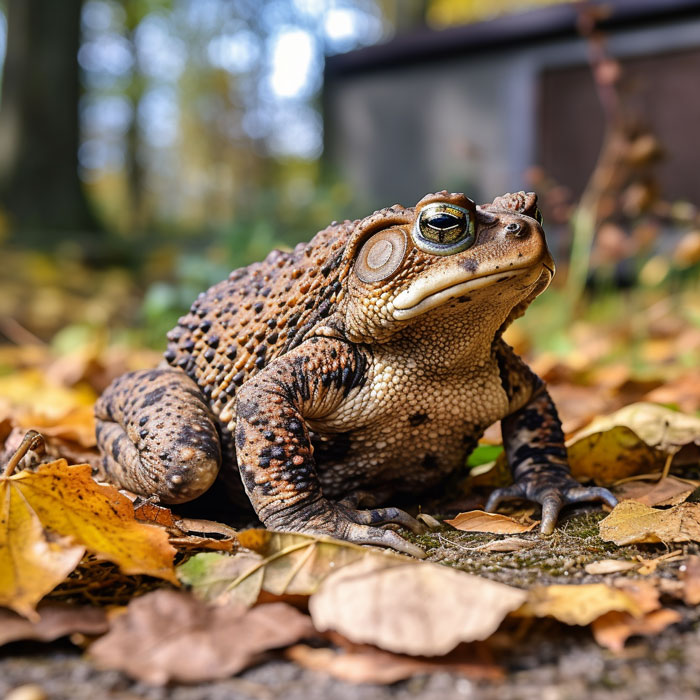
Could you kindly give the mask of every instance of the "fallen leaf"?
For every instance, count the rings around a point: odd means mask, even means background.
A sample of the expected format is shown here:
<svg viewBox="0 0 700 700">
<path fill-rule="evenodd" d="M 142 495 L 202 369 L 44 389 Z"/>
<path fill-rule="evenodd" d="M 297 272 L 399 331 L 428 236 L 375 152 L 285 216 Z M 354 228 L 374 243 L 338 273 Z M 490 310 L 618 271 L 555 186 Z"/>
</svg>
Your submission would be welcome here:
<svg viewBox="0 0 700 700">
<path fill-rule="evenodd" d="M 0 646 L 12 642 L 22 640 L 34 640 L 47 642 L 76 633 L 91 635 L 97 635 L 104 634 L 109 628 L 107 617 L 103 609 L 89 606 L 77 606 L 54 603 L 44 603 L 37 608 L 38 619 L 31 621 L 9 610 L 0 608 Z"/>
<path fill-rule="evenodd" d="M 638 568 L 641 563 L 627 560 L 606 559 L 587 564 L 584 568 L 586 573 L 593 575 L 605 575 L 627 571 Z"/>
<path fill-rule="evenodd" d="M 73 545 L 65 538 L 55 537 L 44 530 L 39 519 L 15 489 L 7 488 L 0 482 L 0 604 L 9 608 L 33 620 L 37 619 L 34 609 L 39 601 L 65 579 L 81 560 L 85 550 L 82 546 Z"/>
<path fill-rule="evenodd" d="M 69 389 L 47 380 L 44 372 L 37 369 L 28 369 L 0 376 L 0 395 L 10 407 L 13 414 L 20 419 L 25 415 L 40 416 L 47 420 L 59 421 L 73 410 L 80 407 L 92 407 L 97 395 L 87 386 L 81 386 Z"/>
<path fill-rule="evenodd" d="M 433 529 L 439 529 L 441 526 L 441 522 L 431 515 L 424 513 L 419 513 L 416 517 L 416 519 L 425 524 L 428 528 Z"/>
<path fill-rule="evenodd" d="M 44 435 L 78 443 L 80 446 L 89 448 L 96 446 L 95 418 L 92 404 L 85 406 L 79 406 L 68 410 L 65 414 L 49 416 L 43 414 L 26 413 L 21 415 L 18 422 L 25 430 L 34 429 Z"/>
<path fill-rule="evenodd" d="M 129 574 L 146 574 L 177 583 L 173 567 L 174 550 L 167 541 L 167 534 L 160 528 L 135 521 L 132 503 L 116 489 L 110 486 L 97 484 L 91 477 L 91 468 L 87 465 L 68 466 L 64 459 L 41 466 L 36 472 L 20 472 L 8 479 L 28 502 L 45 527 L 64 536 L 68 536 L 92 552 L 119 565 L 123 572 Z"/>
<path fill-rule="evenodd" d="M 678 406 L 680 410 L 690 414 L 696 411 L 700 410 L 700 370 L 696 369 L 692 369 L 684 373 L 675 379 L 653 390 L 644 397 L 647 401 L 662 404 L 674 404 Z"/>
<path fill-rule="evenodd" d="M 183 535 L 179 536 L 170 536 L 169 543 L 179 551 L 199 551 L 204 550 L 215 551 L 232 552 L 238 549 L 238 541 L 235 539 L 219 539 L 194 535 Z"/>
<path fill-rule="evenodd" d="M 176 527 L 183 532 L 189 535 L 205 537 L 211 537 L 222 540 L 229 539 L 238 540 L 238 531 L 228 525 L 214 521 L 202 519 L 184 518 L 178 518 L 175 523 Z"/>
<path fill-rule="evenodd" d="M 603 540 L 613 542 L 618 545 L 637 543 L 672 542 L 700 541 L 700 503 L 683 503 L 668 509 L 657 509 L 632 501 L 625 501 L 618 504 L 609 515 L 600 522 L 600 535 Z"/>
<path fill-rule="evenodd" d="M 661 609 L 650 612 L 639 618 L 634 617 L 628 613 L 613 611 L 607 613 L 592 622 L 592 630 L 594 637 L 598 643 L 614 652 L 619 653 L 623 650 L 626 640 L 633 635 L 641 635 L 646 636 L 658 634 L 670 625 L 681 621 L 682 617 L 677 611 L 669 609 Z"/>
<path fill-rule="evenodd" d="M 160 589 L 133 600 L 128 606 L 126 612 L 115 619 L 109 632 L 90 646 L 88 654 L 100 668 L 122 670 L 133 678 L 156 685 L 163 685 L 169 681 L 194 683 L 227 678 L 256 662 L 260 654 L 268 650 L 287 646 L 315 634 L 310 619 L 286 603 L 269 603 L 249 610 L 231 606 L 211 606 L 185 593 Z"/>
<path fill-rule="evenodd" d="M 608 485 L 616 481 L 636 474 L 654 472 L 662 469 L 668 455 L 674 455 L 685 446 L 700 443 L 700 418 L 675 411 L 656 404 L 641 402 L 628 405 L 612 414 L 595 418 L 589 425 L 575 434 L 567 443 L 572 473 L 578 478 L 592 478 L 599 484 Z"/>
<path fill-rule="evenodd" d="M 579 480 L 593 480 L 596 484 L 608 486 L 622 479 L 642 473 L 650 473 L 662 470 L 666 457 L 664 453 L 648 445 L 642 440 L 629 427 L 617 425 L 603 431 L 578 433 L 567 442 L 568 459 L 573 476 Z"/>
<path fill-rule="evenodd" d="M 537 526 L 536 522 L 525 524 L 505 515 L 477 510 L 458 514 L 454 519 L 444 521 L 444 522 L 461 531 L 475 532 L 483 532 L 497 534 L 512 534 L 526 532 L 530 531 Z"/>
<path fill-rule="evenodd" d="M 196 596 L 204 600 L 221 602 L 225 600 L 250 606 L 255 603 L 262 591 L 275 595 L 309 595 L 315 592 L 323 579 L 331 573 L 357 560 L 376 558 L 387 566 L 390 562 L 401 563 L 411 560 L 399 555 L 328 538 L 252 529 L 237 533 L 240 545 L 254 551 L 237 553 L 233 556 L 205 553 L 195 555 L 177 569 L 178 578 L 192 588 Z"/>
<path fill-rule="evenodd" d="M 428 659 L 395 654 L 367 645 L 356 646 L 351 650 L 339 651 L 327 648 L 315 648 L 300 644 L 291 647 L 285 651 L 285 657 L 305 668 L 318 672 L 322 672 L 348 683 L 390 684 L 418 675 L 439 672 L 448 672 L 460 674 L 474 680 L 498 681 L 503 679 L 504 674 L 503 669 L 495 664 L 492 659 L 486 658 L 480 662 L 477 651 L 472 644 L 464 650 L 459 649 L 446 656 Z"/>
<path fill-rule="evenodd" d="M 638 606 L 641 613 L 645 614 L 651 612 L 660 608 L 660 592 L 657 583 L 648 580 L 625 578 L 621 578 L 613 580 L 613 585 L 618 589 L 622 590 L 634 600 Z"/>
<path fill-rule="evenodd" d="M 154 524 L 167 528 L 177 528 L 175 519 L 170 509 L 147 501 L 141 501 L 138 505 L 134 504 L 134 516 L 137 520 Z"/>
<path fill-rule="evenodd" d="M 114 488 L 97 484 L 91 479 L 89 465 L 69 466 L 62 459 L 39 467 L 36 472 L 22 471 L 12 475 L 10 466 L 0 478 L 0 603 L 25 615 L 31 615 L 36 603 L 66 577 L 77 565 L 86 549 L 118 564 L 125 573 L 144 573 L 176 582 L 173 566 L 174 549 L 167 543 L 167 534 L 163 529 L 134 521 L 132 504 Z"/>
<path fill-rule="evenodd" d="M 672 476 L 650 482 L 646 481 L 633 481 L 622 484 L 614 490 L 619 501 L 628 500 L 633 500 L 648 506 L 676 505 L 686 500 L 687 498 L 699 484 L 688 480 L 683 480 Z"/>
<path fill-rule="evenodd" d="M 537 544 L 535 541 L 514 537 L 510 537 L 498 540 L 497 540 L 475 547 L 475 551 L 501 552 L 505 553 L 508 552 L 519 551 L 532 548 Z"/>
<path fill-rule="evenodd" d="M 700 557 L 696 555 L 691 555 L 688 559 L 682 571 L 683 591 L 683 598 L 687 605 L 696 605 L 700 604 Z"/>
<path fill-rule="evenodd" d="M 12 472 L 27 451 L 40 448 L 42 444 L 41 436 L 34 433 L 27 435 L 0 475 L 0 604 L 36 621 L 38 617 L 34 609 L 39 600 L 65 578 L 77 565 L 84 553 L 84 548 L 63 537 L 45 530 L 39 517 L 22 493 L 13 483 Z"/>
<path fill-rule="evenodd" d="M 656 572 L 658 566 L 662 564 L 680 560 L 684 558 L 682 550 L 676 550 L 651 559 L 644 559 L 638 556 L 637 558 L 640 563 L 638 573 L 643 576 L 647 576 Z"/>
<path fill-rule="evenodd" d="M 135 518 L 140 521 L 152 523 L 166 528 L 170 536 L 169 543 L 179 551 L 204 550 L 224 551 L 229 552 L 234 551 L 239 547 L 235 530 L 226 525 L 207 520 L 187 519 L 176 519 L 170 509 L 143 500 L 134 509 Z"/>
<path fill-rule="evenodd" d="M 354 642 L 372 644 L 388 651 L 424 656 L 442 655 L 454 649 L 459 643 L 485 639 L 493 633 L 508 613 L 518 608 L 527 599 L 527 592 L 437 564 L 412 562 L 390 565 L 375 558 L 350 564 L 324 580 L 319 589 L 309 600 L 309 609 L 315 626 L 320 631 L 335 630 Z"/>
<path fill-rule="evenodd" d="M 526 603 L 516 612 L 519 617 L 551 617 L 570 625 L 587 625 L 605 613 L 612 611 L 625 611 L 635 615 L 641 614 L 640 606 L 628 593 L 603 583 L 595 584 L 538 586 L 530 590 Z"/>
<path fill-rule="evenodd" d="M 594 430 L 598 431 L 606 425 L 624 425 L 630 428 L 647 444 L 660 450 L 667 454 L 673 454 L 686 445 L 700 442 L 700 418 L 695 416 L 672 410 L 664 406 L 645 402 L 639 402 L 624 407 L 609 416 L 596 419 L 585 430 L 590 431 Z"/>
</svg>

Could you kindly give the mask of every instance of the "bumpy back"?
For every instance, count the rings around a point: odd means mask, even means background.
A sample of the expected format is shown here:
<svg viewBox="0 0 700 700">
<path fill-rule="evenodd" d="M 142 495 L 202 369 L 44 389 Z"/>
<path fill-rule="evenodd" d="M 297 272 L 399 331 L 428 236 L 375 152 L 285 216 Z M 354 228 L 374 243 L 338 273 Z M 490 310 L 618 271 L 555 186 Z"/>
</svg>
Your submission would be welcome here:
<svg viewBox="0 0 700 700">
<path fill-rule="evenodd" d="M 187 315 L 180 318 L 176 327 L 168 333 L 169 344 L 164 357 L 170 365 L 181 368 L 200 385 L 215 413 L 219 414 L 232 400 L 237 388 L 272 360 L 302 342 L 313 328 L 333 313 L 342 294 L 344 278 L 349 269 L 342 259 L 350 236 L 358 222 L 347 221 L 320 231 L 309 243 L 298 244 L 292 252 L 272 251 L 264 261 L 233 271 L 227 279 L 199 295 Z"/>
</svg>

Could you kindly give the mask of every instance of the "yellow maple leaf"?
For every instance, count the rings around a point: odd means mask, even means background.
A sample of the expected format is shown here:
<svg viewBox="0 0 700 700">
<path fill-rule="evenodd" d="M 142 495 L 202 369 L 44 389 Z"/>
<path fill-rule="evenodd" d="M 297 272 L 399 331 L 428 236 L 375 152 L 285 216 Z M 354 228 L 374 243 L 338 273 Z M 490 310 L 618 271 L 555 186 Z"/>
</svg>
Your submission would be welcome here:
<svg viewBox="0 0 700 700">
<path fill-rule="evenodd" d="M 31 614 L 37 602 L 65 578 L 80 560 L 85 549 L 117 564 L 126 574 L 147 574 L 177 583 L 173 567 L 174 548 L 169 544 L 166 530 L 135 521 L 132 503 L 114 488 L 100 485 L 92 480 L 90 465 L 68 466 L 64 458 L 41 466 L 35 472 L 23 471 L 11 473 L 28 446 L 26 437 L 24 451 L 20 449 L 0 477 L 0 603 L 25 615 Z"/>
</svg>

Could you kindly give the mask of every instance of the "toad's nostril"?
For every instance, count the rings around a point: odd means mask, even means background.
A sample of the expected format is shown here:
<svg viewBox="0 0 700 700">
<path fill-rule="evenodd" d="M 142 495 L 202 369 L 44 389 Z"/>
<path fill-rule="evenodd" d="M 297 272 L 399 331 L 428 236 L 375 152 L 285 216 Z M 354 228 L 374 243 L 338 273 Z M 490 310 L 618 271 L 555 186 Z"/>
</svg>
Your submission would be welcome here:
<svg viewBox="0 0 700 700">
<path fill-rule="evenodd" d="M 515 222 L 511 222 L 504 227 L 504 230 L 508 233 L 514 236 L 519 237 L 525 235 L 526 231 L 521 224 Z"/>
</svg>

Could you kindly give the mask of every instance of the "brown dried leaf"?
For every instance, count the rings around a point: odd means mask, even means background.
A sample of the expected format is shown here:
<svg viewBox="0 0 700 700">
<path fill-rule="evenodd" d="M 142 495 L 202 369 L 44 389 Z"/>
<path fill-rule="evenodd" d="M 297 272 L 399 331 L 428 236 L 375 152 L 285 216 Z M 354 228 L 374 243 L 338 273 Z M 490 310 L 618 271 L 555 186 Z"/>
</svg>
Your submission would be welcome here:
<svg viewBox="0 0 700 700">
<path fill-rule="evenodd" d="M 473 680 L 499 681 L 504 677 L 503 669 L 495 664 L 489 655 L 475 645 L 465 645 L 465 649 L 459 648 L 447 656 L 430 659 L 419 658 L 395 654 L 367 645 L 363 645 L 341 651 L 324 648 L 313 648 L 306 645 L 295 645 L 285 651 L 285 656 L 303 667 L 314 671 L 326 673 L 340 680 L 351 683 L 391 684 L 417 675 L 438 672 L 451 672 L 463 675 Z M 479 660 L 479 656 L 487 657 Z"/>
<path fill-rule="evenodd" d="M 475 551 L 502 552 L 504 553 L 509 552 L 519 551 L 532 548 L 536 545 L 535 541 L 514 537 L 509 537 L 507 538 L 486 543 L 475 548 Z"/>
<path fill-rule="evenodd" d="M 448 653 L 460 643 L 484 639 L 494 632 L 506 615 L 520 606 L 528 596 L 524 591 L 437 564 L 412 562 L 388 564 L 375 558 L 350 564 L 326 579 L 308 603 L 315 627 L 320 630 L 336 630 L 354 642 L 372 644 L 389 651 L 414 655 L 434 656 Z"/>
<path fill-rule="evenodd" d="M 640 612 L 645 614 L 661 608 L 659 599 L 660 593 L 657 583 L 648 580 L 625 578 L 620 578 L 613 581 L 613 585 L 617 588 L 623 591 L 635 601 L 639 608 Z"/>
<path fill-rule="evenodd" d="M 197 551 L 206 550 L 211 551 L 232 552 L 237 550 L 239 546 L 237 539 L 218 539 L 194 535 L 183 535 L 179 536 L 170 536 L 169 543 L 179 551 Z"/>
<path fill-rule="evenodd" d="M 637 543 L 700 541 L 700 503 L 684 503 L 665 510 L 652 508 L 633 501 L 625 501 L 618 504 L 608 516 L 600 522 L 600 535 L 602 539 L 619 545 Z"/>
<path fill-rule="evenodd" d="M 135 507 L 134 513 L 137 520 L 156 524 L 167 529 L 170 535 L 169 543 L 180 551 L 204 550 L 232 552 L 239 547 L 235 530 L 226 525 L 207 520 L 189 519 L 185 518 L 176 520 L 170 509 L 147 502 L 142 502 Z"/>
<path fill-rule="evenodd" d="M 683 588 L 683 598 L 687 605 L 696 605 L 700 604 L 700 557 L 696 555 L 688 556 L 687 561 L 682 572 Z"/>
<path fill-rule="evenodd" d="M 513 534 L 531 531 L 538 524 L 534 522 L 526 524 L 521 523 L 510 517 L 504 515 L 477 510 L 458 514 L 454 519 L 444 521 L 444 522 L 461 531 L 475 532 L 483 532 L 497 534 Z"/>
<path fill-rule="evenodd" d="M 517 612 L 518 616 L 552 617 L 568 625 L 587 625 L 605 613 L 612 611 L 626 611 L 634 615 L 641 614 L 640 606 L 630 595 L 623 591 L 605 584 L 583 584 L 581 585 L 557 585 L 536 587 L 530 590 L 527 601 Z"/>
<path fill-rule="evenodd" d="M 586 573 L 593 575 L 604 575 L 618 573 L 638 568 L 641 563 L 625 560 L 606 559 L 586 564 L 585 569 Z"/>
<path fill-rule="evenodd" d="M 160 506 L 147 501 L 143 501 L 134 507 L 134 516 L 137 520 L 154 524 L 167 528 L 176 528 L 175 518 L 169 508 Z"/>
<path fill-rule="evenodd" d="M 175 523 L 176 527 L 189 535 L 205 537 L 213 537 L 220 540 L 229 539 L 238 540 L 238 531 L 228 525 L 214 521 L 202 519 L 184 518 L 180 518 Z"/>
<path fill-rule="evenodd" d="M 648 506 L 676 505 L 686 500 L 699 483 L 685 480 L 670 476 L 653 482 L 643 481 L 632 481 L 621 485 L 614 490 L 619 500 L 633 500 Z"/>
<path fill-rule="evenodd" d="M 34 429 L 43 435 L 77 443 L 82 447 L 89 448 L 96 446 L 95 420 L 92 404 L 85 406 L 79 406 L 71 409 L 63 415 L 55 416 L 47 416 L 40 413 L 36 414 L 28 413 L 20 416 L 19 423 L 25 430 Z"/>
<path fill-rule="evenodd" d="M 592 622 L 592 630 L 594 637 L 598 643 L 616 653 L 620 653 L 623 649 L 626 641 L 632 635 L 642 635 L 646 636 L 658 634 L 670 625 L 681 621 L 682 617 L 677 611 L 669 609 L 660 609 L 648 613 L 639 619 L 625 612 L 610 611 Z"/>
<path fill-rule="evenodd" d="M 100 667 L 124 671 L 132 677 L 151 684 L 162 685 L 170 681 L 193 683 L 226 678 L 254 663 L 263 651 L 287 646 L 315 634 L 310 619 L 285 603 L 269 603 L 249 610 L 228 606 L 210 606 L 185 593 L 161 589 L 135 599 L 128 605 L 126 613 L 115 619 L 109 633 L 98 640 L 90 647 L 89 654 Z"/>
<path fill-rule="evenodd" d="M 109 628 L 107 617 L 103 609 L 89 606 L 75 606 L 56 603 L 44 603 L 37 608 L 38 617 L 37 621 L 30 621 L 9 610 L 0 608 L 0 646 L 10 642 L 21 640 L 35 640 L 47 642 L 75 633 L 90 635 L 97 635 L 104 634 Z"/>
<path fill-rule="evenodd" d="M 254 551 L 240 552 L 233 556 L 208 553 L 197 554 L 176 569 L 180 580 L 193 588 L 195 595 L 206 601 L 226 601 L 246 605 L 254 604 L 262 591 L 275 595 L 311 595 L 325 577 L 352 562 L 365 559 L 377 559 L 385 565 L 415 561 L 399 555 L 328 538 L 252 529 L 240 532 L 237 536 L 241 546 Z"/>
</svg>

